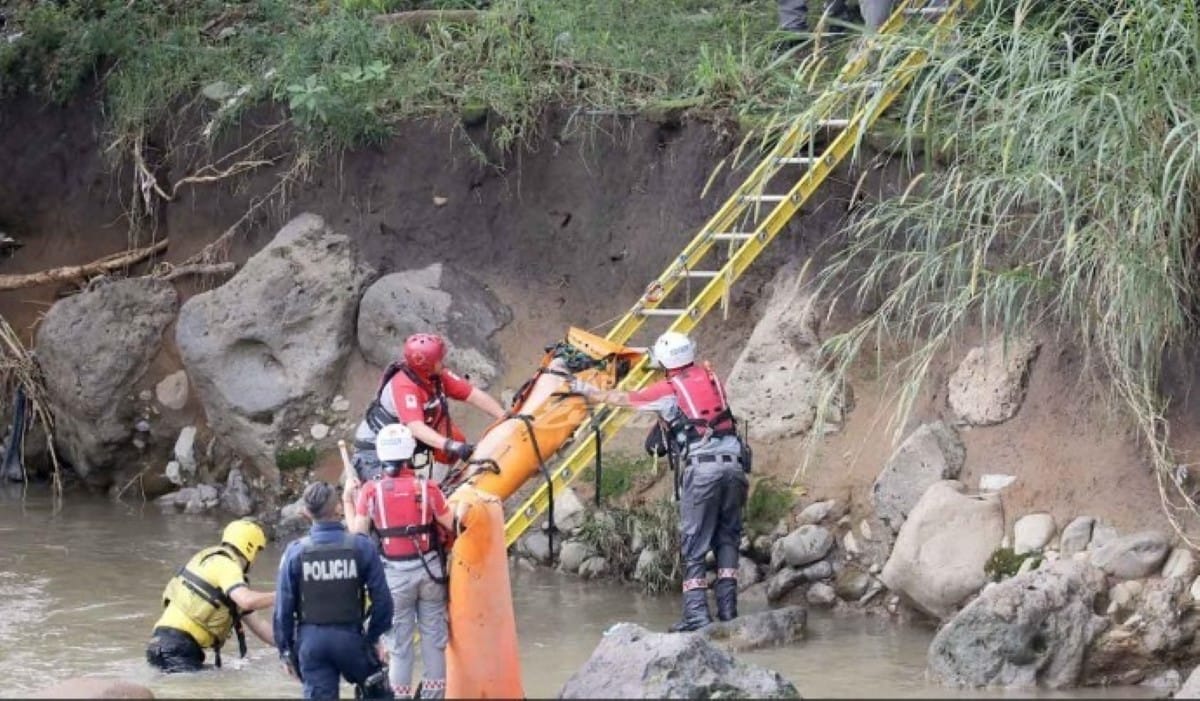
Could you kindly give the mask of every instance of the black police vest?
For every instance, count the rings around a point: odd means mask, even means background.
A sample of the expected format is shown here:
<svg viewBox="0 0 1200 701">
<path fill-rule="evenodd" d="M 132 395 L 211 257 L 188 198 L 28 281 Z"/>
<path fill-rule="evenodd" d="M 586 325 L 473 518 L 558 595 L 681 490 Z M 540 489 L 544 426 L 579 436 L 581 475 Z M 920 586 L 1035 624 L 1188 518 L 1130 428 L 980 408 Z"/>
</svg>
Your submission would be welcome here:
<svg viewBox="0 0 1200 701">
<path fill-rule="evenodd" d="M 301 576 L 299 586 L 300 622 L 314 624 L 361 624 L 364 613 L 363 582 L 359 575 L 353 534 L 346 534 L 341 541 L 324 544 L 317 544 L 306 538 L 300 553 Z"/>
</svg>

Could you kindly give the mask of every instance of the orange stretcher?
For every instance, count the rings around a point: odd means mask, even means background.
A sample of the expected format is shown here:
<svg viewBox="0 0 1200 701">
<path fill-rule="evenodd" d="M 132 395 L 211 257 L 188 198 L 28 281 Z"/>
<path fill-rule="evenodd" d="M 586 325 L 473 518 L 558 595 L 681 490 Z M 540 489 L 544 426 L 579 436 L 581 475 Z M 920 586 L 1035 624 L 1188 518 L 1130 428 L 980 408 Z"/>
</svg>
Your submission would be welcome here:
<svg viewBox="0 0 1200 701">
<path fill-rule="evenodd" d="M 545 474 L 546 464 L 593 412 L 581 396 L 569 393 L 569 380 L 573 376 L 601 388 L 613 388 L 644 351 L 629 349 L 573 327 L 566 340 L 548 351 L 533 379 L 516 395 L 510 417 L 494 423 L 481 438 L 461 480 L 447 500 L 462 529 L 449 554 L 449 643 L 447 649 L 447 698 L 524 698 L 504 531 L 505 519 L 501 503 L 532 477 Z"/>
</svg>

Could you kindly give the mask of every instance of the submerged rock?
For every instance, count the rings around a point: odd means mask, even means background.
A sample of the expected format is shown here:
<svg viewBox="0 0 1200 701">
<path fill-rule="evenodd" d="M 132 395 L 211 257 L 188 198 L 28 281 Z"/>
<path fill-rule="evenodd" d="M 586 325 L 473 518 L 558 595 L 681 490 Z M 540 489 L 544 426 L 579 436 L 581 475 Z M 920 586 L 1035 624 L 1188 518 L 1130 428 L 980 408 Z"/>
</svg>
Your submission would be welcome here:
<svg viewBox="0 0 1200 701">
<path fill-rule="evenodd" d="M 1047 567 L 990 586 L 937 633 L 929 649 L 929 671 L 934 678 L 947 684 L 978 687 L 986 686 L 1066 688 L 1078 685 L 1083 668 L 1085 651 L 1106 625 L 1105 619 L 1093 613 L 1095 599 L 1104 590 L 1105 578 L 1099 570 L 1075 561 L 1060 561 Z"/>
<path fill-rule="evenodd" d="M 700 634 L 654 633 L 633 623 L 618 623 L 607 630 L 599 645 L 585 664 L 568 679 L 559 694 L 559 698 L 659 698 L 682 699 L 732 697 L 773 698 L 800 698 L 796 687 L 774 671 L 742 663 Z"/>
<path fill-rule="evenodd" d="M 32 695 L 32 698 L 58 699 L 155 699 L 151 690 L 140 684 L 124 680 L 86 677 L 77 677 L 62 681 Z"/>
<path fill-rule="evenodd" d="M 716 622 L 698 631 L 705 637 L 722 645 L 732 651 L 744 651 L 788 644 L 803 637 L 807 620 L 807 611 L 798 605 L 739 616 L 732 621 Z"/>
</svg>

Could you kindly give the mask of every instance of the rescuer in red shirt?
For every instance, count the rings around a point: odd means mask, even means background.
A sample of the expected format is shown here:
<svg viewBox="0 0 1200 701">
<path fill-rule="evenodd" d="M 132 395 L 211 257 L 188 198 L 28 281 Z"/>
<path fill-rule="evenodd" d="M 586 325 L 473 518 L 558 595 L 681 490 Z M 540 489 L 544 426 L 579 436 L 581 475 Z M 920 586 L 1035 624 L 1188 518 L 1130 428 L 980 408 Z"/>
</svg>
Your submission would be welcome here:
<svg viewBox="0 0 1200 701">
<path fill-rule="evenodd" d="M 483 411 L 497 420 L 505 415 L 502 405 L 488 394 L 444 366 L 446 344 L 443 338 L 435 334 L 419 333 L 409 337 L 403 347 L 403 361 L 394 363 L 387 368 L 378 390 L 355 434 L 353 465 L 360 479 L 369 480 L 378 477 L 382 471 L 375 445 L 376 433 L 388 424 L 399 423 L 409 428 L 417 442 L 417 454 L 429 453 L 439 469 L 429 473 L 437 479 L 454 460 L 468 460 L 475 447 L 466 441 L 463 432 L 451 421 L 448 399 L 463 401 Z"/>
</svg>

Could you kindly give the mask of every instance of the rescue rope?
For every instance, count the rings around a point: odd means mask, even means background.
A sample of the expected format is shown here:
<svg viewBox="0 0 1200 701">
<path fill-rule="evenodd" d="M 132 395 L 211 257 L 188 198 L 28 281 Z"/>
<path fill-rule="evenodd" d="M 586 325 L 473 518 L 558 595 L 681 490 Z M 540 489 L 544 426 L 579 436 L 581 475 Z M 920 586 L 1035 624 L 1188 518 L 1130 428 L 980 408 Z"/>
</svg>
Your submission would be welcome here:
<svg viewBox="0 0 1200 701">
<path fill-rule="evenodd" d="M 546 465 L 545 460 L 539 446 L 533 426 L 533 416 L 526 414 L 519 414 L 514 417 L 523 423 L 528 433 L 532 447 L 538 460 L 539 470 L 546 482 L 548 507 L 547 511 L 550 527 L 548 531 L 548 545 L 550 564 L 555 560 L 553 547 L 555 530 L 553 480 Z"/>
</svg>

